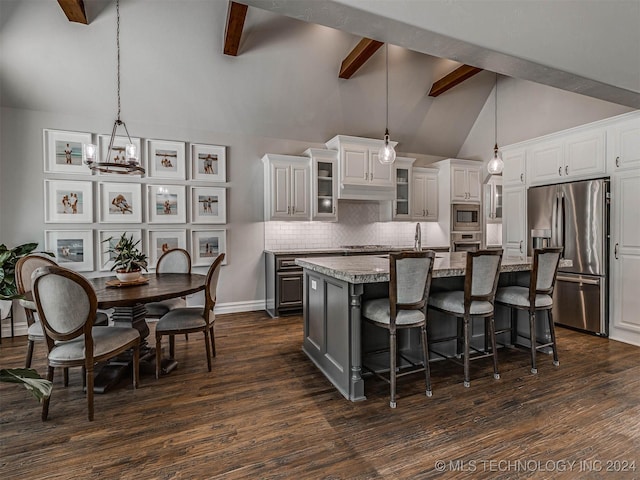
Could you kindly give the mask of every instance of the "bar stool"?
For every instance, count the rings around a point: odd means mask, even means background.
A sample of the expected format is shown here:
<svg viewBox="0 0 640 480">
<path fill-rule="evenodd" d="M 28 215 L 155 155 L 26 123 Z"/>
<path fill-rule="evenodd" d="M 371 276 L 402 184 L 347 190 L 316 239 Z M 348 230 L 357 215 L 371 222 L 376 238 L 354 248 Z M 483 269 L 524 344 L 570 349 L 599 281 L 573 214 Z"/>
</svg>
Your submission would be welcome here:
<svg viewBox="0 0 640 480">
<path fill-rule="evenodd" d="M 559 366 L 554 325 L 552 313 L 553 301 L 553 293 L 559 262 L 563 251 L 563 247 L 550 247 L 552 248 L 534 249 L 533 262 L 530 278 L 529 286 L 521 286 L 515 285 L 498 288 L 496 295 L 496 303 L 511 308 L 511 322 L 512 338 L 517 335 L 517 310 L 525 310 L 529 312 L 529 334 L 531 357 L 531 370 L 532 374 L 537 374 L 536 357 L 536 352 L 542 348 L 551 346 L 553 353 L 553 365 Z M 551 341 L 541 344 L 536 338 L 536 315 L 537 311 L 546 311 L 549 326 Z"/>
<path fill-rule="evenodd" d="M 377 376 L 390 384 L 390 408 L 396 408 L 396 378 L 425 370 L 426 388 L 426 396 L 432 396 L 428 354 L 426 325 L 427 311 L 427 300 L 430 289 L 435 252 L 431 251 L 419 252 L 411 252 L 389 253 L 389 259 L 390 279 L 389 284 L 389 297 L 370 300 L 363 302 L 362 309 L 362 315 L 364 320 L 378 327 L 384 328 L 389 331 L 390 370 L 388 378 L 369 368 L 365 367 Z M 421 339 L 423 354 L 423 366 L 400 373 L 396 372 L 397 368 L 397 345 L 396 333 L 397 329 L 417 328 L 421 328 Z"/>
<path fill-rule="evenodd" d="M 429 349 L 434 353 L 446 359 L 453 360 L 459 354 L 461 337 L 464 343 L 463 351 L 464 387 L 470 387 L 469 361 L 491 356 L 493 356 L 494 378 L 499 379 L 497 352 L 495 338 L 494 303 L 502 256 L 502 250 L 482 250 L 466 253 L 466 267 L 463 291 L 456 290 L 434 293 L 429 297 L 428 304 L 429 308 L 455 317 L 457 321 L 457 335 L 433 340 L 431 344 L 449 341 L 457 340 L 456 356 L 445 355 L 435 350 Z M 485 340 L 485 351 L 481 351 L 470 344 L 471 336 L 470 322 L 472 317 L 485 317 L 485 333 L 488 329 L 491 343 L 491 353 L 486 347 Z M 471 357 L 470 350 L 474 350 L 477 354 Z"/>
</svg>

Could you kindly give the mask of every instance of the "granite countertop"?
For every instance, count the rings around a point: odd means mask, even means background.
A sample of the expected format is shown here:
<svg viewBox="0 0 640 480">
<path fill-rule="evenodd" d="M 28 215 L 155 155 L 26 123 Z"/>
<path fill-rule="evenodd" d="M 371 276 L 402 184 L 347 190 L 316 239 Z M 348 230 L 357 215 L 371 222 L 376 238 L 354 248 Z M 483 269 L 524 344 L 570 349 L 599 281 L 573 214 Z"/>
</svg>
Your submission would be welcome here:
<svg viewBox="0 0 640 480">
<path fill-rule="evenodd" d="M 368 256 L 351 256 L 329 257 L 299 258 L 295 260 L 296 264 L 306 269 L 354 284 L 385 282 L 389 282 L 389 259 L 385 256 L 366 255 Z M 466 252 L 455 252 L 453 253 L 437 253 L 433 270 L 433 278 L 464 276 L 466 267 Z M 527 271 L 531 269 L 532 260 L 531 256 L 524 261 L 514 257 L 502 257 L 501 272 L 510 272 Z M 560 267 L 571 266 L 572 262 L 568 260 L 561 260 Z"/>
<path fill-rule="evenodd" d="M 400 251 L 414 251 L 414 246 L 402 246 L 378 245 L 376 246 L 348 247 L 342 247 L 307 249 L 265 249 L 264 252 L 279 255 L 285 255 L 334 254 L 380 253 L 384 253 Z M 446 246 L 428 246 L 422 247 L 422 250 L 450 248 L 447 244 Z"/>
</svg>

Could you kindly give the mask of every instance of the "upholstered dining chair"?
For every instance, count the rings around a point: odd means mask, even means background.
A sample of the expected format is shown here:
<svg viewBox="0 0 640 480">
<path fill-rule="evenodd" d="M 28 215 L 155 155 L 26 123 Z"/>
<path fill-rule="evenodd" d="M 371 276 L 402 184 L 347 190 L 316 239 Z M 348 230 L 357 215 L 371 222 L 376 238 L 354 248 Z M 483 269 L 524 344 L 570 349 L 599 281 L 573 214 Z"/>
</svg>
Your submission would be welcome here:
<svg viewBox="0 0 640 480">
<path fill-rule="evenodd" d="M 533 263 L 528 286 L 512 285 L 499 288 L 496 294 L 496 304 L 502 305 L 511 309 L 511 325 L 512 337 L 517 336 L 517 310 L 526 310 L 529 315 L 529 333 L 531 360 L 531 370 L 532 374 L 537 374 L 536 355 L 537 351 L 546 347 L 551 347 L 553 354 L 553 365 L 559 366 L 555 332 L 552 312 L 553 304 L 553 292 L 559 264 L 562 253 L 564 247 L 549 247 L 551 248 L 534 249 Z M 546 311 L 551 342 L 541 343 L 536 339 L 536 312 Z"/>
<path fill-rule="evenodd" d="M 435 252 L 431 251 L 419 252 L 412 252 L 389 253 L 389 269 L 390 273 L 389 290 L 389 297 L 364 301 L 362 307 L 362 316 L 364 320 L 378 327 L 384 328 L 389 331 L 389 374 L 388 378 L 366 367 L 377 376 L 390 384 L 390 408 L 396 408 L 396 378 L 421 371 L 425 371 L 426 389 L 426 394 L 429 398 L 432 394 L 428 353 L 428 347 L 426 326 L 427 312 L 427 300 L 430 289 Z M 402 373 L 397 372 L 397 329 L 420 328 L 423 354 L 423 367 L 412 368 Z"/>
<path fill-rule="evenodd" d="M 169 335 L 170 355 L 173 359 L 175 352 L 175 334 L 203 332 L 207 357 L 208 372 L 212 370 L 212 362 L 211 357 L 216 355 L 214 330 L 215 316 L 213 311 L 216 303 L 216 293 L 221 265 L 225 257 L 224 253 L 218 255 L 208 270 L 205 283 L 205 307 L 190 307 L 173 309 L 159 319 L 156 325 L 155 333 L 156 341 L 156 378 L 160 378 L 161 360 L 161 342 L 162 336 Z"/>
<path fill-rule="evenodd" d="M 138 385 L 140 334 L 138 330 L 128 327 L 93 326 L 97 308 L 97 300 L 95 292 L 88 281 L 80 275 L 70 270 L 57 266 L 43 266 L 34 271 L 32 275 L 33 291 L 37 309 L 42 325 L 48 349 L 47 364 L 48 362 L 47 379 L 53 381 L 54 367 L 82 367 L 88 404 L 88 420 L 94 420 L 94 364 L 114 357 L 128 350 L 133 350 L 133 385 L 135 389 Z M 47 420 L 50 401 L 50 397 L 43 401 L 42 414 L 42 421 Z"/>
<path fill-rule="evenodd" d="M 156 266 L 156 275 L 164 273 L 191 273 L 191 256 L 186 250 L 179 248 L 175 248 L 167 251 L 158 259 Z M 181 308 L 186 307 L 186 301 L 182 298 L 177 298 L 156 302 L 151 302 L 146 304 L 147 314 L 147 318 L 160 318 L 171 310 L 177 308 Z"/>
<path fill-rule="evenodd" d="M 39 267 L 43 266 L 58 265 L 52 258 L 38 254 L 32 254 L 20 258 L 16 263 L 15 272 L 17 290 L 20 296 L 32 291 L 31 280 L 31 274 Z M 27 334 L 28 341 L 25 368 L 30 368 L 32 361 L 34 346 L 34 342 L 45 340 L 43 329 L 37 315 L 35 301 L 27 299 L 20 299 L 19 303 L 24 309 L 28 327 Z M 98 312 L 96 316 L 95 325 L 104 325 L 108 324 L 108 316 L 102 312 Z M 65 385 L 68 385 L 68 376 L 65 368 Z"/>
<path fill-rule="evenodd" d="M 458 354 L 462 340 L 463 349 L 464 387 L 470 387 L 470 361 L 489 356 L 493 356 L 494 378 L 499 380 L 498 360 L 495 335 L 494 304 L 502 256 L 502 250 L 482 250 L 466 253 L 466 266 L 463 290 L 445 291 L 431 294 L 428 301 L 429 308 L 454 317 L 457 321 L 457 336 L 434 339 L 430 343 L 446 342 L 456 339 Z M 471 345 L 471 324 L 472 317 L 485 318 L 485 335 L 489 334 L 492 347 L 490 353 L 485 345 L 485 351 L 480 350 Z M 431 349 L 436 355 L 455 361 L 456 356 L 446 355 Z M 469 356 L 471 349 L 475 352 L 474 357 Z"/>
</svg>

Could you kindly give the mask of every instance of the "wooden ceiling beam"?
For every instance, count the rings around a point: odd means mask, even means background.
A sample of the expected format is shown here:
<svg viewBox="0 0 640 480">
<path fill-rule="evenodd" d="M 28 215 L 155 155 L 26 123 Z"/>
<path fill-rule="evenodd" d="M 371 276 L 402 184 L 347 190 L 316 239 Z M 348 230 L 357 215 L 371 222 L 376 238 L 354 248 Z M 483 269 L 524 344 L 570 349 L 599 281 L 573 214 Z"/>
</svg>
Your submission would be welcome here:
<svg viewBox="0 0 640 480">
<path fill-rule="evenodd" d="M 483 69 L 467 65 L 462 65 L 462 66 L 440 79 L 433 83 L 432 87 L 428 95 L 434 97 L 436 97 L 454 87 L 483 70 Z"/>
<path fill-rule="evenodd" d="M 83 0 L 57 0 L 60 6 L 64 12 L 70 22 L 75 22 L 88 25 L 88 20 L 86 14 Z"/>
<path fill-rule="evenodd" d="M 237 57 L 244 24 L 248 8 L 247 5 L 239 3 L 233 1 L 229 1 L 226 27 L 225 31 L 224 54 Z"/>
<path fill-rule="evenodd" d="M 348 79 L 357 72 L 357 70 L 385 43 L 366 38 L 362 38 L 358 44 L 348 55 L 343 61 L 340 69 L 339 78 Z"/>
</svg>

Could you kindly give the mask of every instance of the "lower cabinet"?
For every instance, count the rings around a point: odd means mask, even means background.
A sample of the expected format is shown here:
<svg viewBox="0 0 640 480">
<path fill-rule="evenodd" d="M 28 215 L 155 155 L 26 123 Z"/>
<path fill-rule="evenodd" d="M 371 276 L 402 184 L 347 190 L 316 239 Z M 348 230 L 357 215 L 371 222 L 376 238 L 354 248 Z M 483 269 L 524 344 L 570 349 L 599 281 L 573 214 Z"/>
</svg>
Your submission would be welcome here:
<svg viewBox="0 0 640 480">
<path fill-rule="evenodd" d="M 300 257 L 305 255 L 281 255 L 268 252 L 265 255 L 266 291 L 266 304 L 265 309 L 273 318 L 285 314 L 298 314 L 302 311 L 303 299 L 303 291 L 302 268 L 295 264 L 295 258 Z"/>
</svg>

